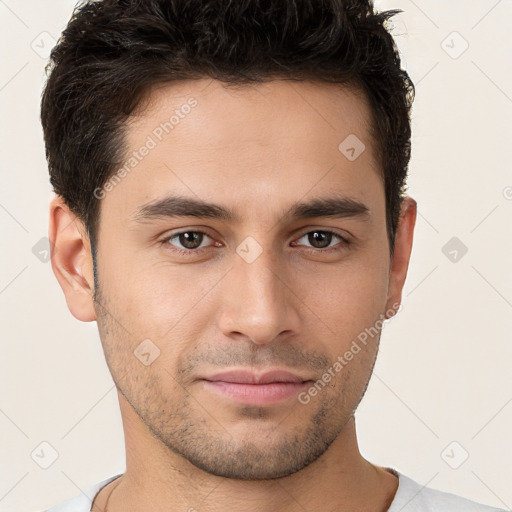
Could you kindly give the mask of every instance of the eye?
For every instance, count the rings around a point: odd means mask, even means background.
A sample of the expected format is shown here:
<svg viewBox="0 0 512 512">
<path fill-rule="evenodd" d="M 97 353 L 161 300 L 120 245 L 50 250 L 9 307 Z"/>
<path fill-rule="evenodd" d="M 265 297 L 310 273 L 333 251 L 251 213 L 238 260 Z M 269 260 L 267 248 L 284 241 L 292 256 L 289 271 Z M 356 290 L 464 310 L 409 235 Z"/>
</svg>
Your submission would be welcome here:
<svg viewBox="0 0 512 512">
<path fill-rule="evenodd" d="M 177 252 L 180 254 L 192 254 L 198 252 L 202 249 L 207 248 L 203 244 L 205 238 L 211 239 L 208 234 L 202 231 L 192 230 L 188 230 L 179 232 L 165 238 L 162 242 L 164 244 L 168 244 L 172 246 L 172 250 Z M 173 242 L 174 241 L 182 246 L 175 246 Z"/>
<path fill-rule="evenodd" d="M 313 249 L 317 249 L 317 252 L 335 250 L 340 250 L 344 247 L 349 245 L 349 241 L 345 238 L 333 231 L 316 229 L 303 234 L 299 240 L 306 239 L 307 242 L 311 244 Z M 341 241 L 340 247 L 333 246 L 332 248 L 328 246 L 333 242 L 333 238 Z M 301 245 L 294 241 L 293 245 Z"/>
<path fill-rule="evenodd" d="M 166 237 L 160 242 L 174 252 L 180 255 L 194 255 L 209 247 L 213 246 L 206 243 L 208 239 L 213 240 L 205 231 L 195 230 L 185 230 Z M 311 246 L 305 248 L 317 252 L 328 252 L 341 250 L 349 245 L 350 242 L 345 238 L 334 231 L 321 229 L 316 229 L 305 233 L 299 238 L 297 242 L 292 242 L 293 246 L 304 245 L 299 242 L 304 239 L 306 243 L 310 243 Z M 339 242 L 333 246 L 330 245 L 337 240 Z M 223 245 L 216 242 L 217 247 Z"/>
</svg>

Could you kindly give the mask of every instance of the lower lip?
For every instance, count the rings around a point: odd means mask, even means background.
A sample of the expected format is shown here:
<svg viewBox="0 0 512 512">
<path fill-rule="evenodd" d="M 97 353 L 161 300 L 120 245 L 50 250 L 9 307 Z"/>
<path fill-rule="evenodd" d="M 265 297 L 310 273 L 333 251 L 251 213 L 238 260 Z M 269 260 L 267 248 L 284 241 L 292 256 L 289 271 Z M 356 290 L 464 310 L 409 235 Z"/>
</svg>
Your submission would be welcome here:
<svg viewBox="0 0 512 512">
<path fill-rule="evenodd" d="M 302 390 L 310 384 L 309 381 L 305 382 L 276 382 L 264 384 L 247 384 L 219 381 L 205 381 L 207 388 L 223 396 L 227 397 L 244 404 L 260 406 L 264 406 L 276 404 L 297 395 Z"/>
</svg>

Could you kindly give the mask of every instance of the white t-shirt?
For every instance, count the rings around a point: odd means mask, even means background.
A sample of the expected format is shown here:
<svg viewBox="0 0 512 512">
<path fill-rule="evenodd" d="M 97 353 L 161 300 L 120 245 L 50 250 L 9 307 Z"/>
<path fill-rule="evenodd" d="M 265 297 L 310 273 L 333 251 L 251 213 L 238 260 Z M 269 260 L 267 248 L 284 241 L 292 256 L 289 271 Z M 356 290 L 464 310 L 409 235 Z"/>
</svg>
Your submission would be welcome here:
<svg viewBox="0 0 512 512">
<path fill-rule="evenodd" d="M 399 478 L 399 485 L 390 507 L 387 512 L 506 512 L 505 510 L 484 505 L 453 494 L 422 486 L 422 485 L 392 468 L 385 468 Z M 90 512 L 92 501 L 100 489 L 123 474 L 119 474 L 102 481 L 90 487 L 80 494 L 48 509 L 40 512 Z"/>
</svg>

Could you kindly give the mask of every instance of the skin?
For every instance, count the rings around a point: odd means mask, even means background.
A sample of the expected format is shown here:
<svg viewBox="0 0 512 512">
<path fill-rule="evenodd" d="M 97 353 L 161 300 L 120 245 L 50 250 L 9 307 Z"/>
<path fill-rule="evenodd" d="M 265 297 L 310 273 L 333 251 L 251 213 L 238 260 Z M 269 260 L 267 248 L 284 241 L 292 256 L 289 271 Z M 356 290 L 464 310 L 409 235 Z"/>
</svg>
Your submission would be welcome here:
<svg viewBox="0 0 512 512">
<path fill-rule="evenodd" d="M 230 368 L 287 369 L 316 381 L 350 346 L 356 337 L 400 301 L 411 252 L 417 205 L 411 197 L 404 198 L 392 261 L 386 233 L 384 187 L 368 130 L 370 111 L 364 96 L 351 89 L 327 84 L 278 80 L 230 90 L 218 81 L 205 79 L 163 85 L 149 92 L 147 103 L 128 122 L 126 136 L 128 154 L 141 147 L 154 129 L 192 96 L 198 103 L 135 168 L 102 198 L 96 265 L 99 289 L 95 289 L 90 243 L 82 224 L 58 196 L 50 205 L 50 239 L 58 250 L 52 252 L 52 266 L 73 315 L 81 321 L 97 321 L 106 360 L 117 387 L 126 443 L 126 473 L 98 493 L 93 510 L 103 510 L 107 496 L 115 488 L 107 507 L 109 512 L 185 510 L 209 511 L 386 511 L 399 486 L 397 477 L 364 459 L 358 449 L 354 413 L 366 390 L 377 355 L 380 335 L 373 337 L 334 378 L 305 405 L 294 396 L 272 406 L 247 406 L 212 392 L 199 378 Z M 142 205 L 174 193 L 219 204 L 239 214 L 239 221 L 189 217 L 160 218 L 138 223 L 133 217 Z M 361 201 L 369 208 L 369 217 L 287 219 L 283 215 L 293 202 L 330 196 L 334 193 Z M 206 232 L 195 254 L 179 255 L 173 249 L 188 250 L 179 237 L 164 241 L 177 232 L 197 230 Z M 357 160 L 349 161 L 337 147 L 352 132 L 367 146 Z M 133 353 L 145 338 L 159 348 L 161 354 L 147 367 Z M 235 250 L 250 235 L 263 251 L 249 264 Z M 347 246 L 336 235 L 322 246 L 306 235 L 317 230 L 332 230 L 351 241 Z"/>
</svg>

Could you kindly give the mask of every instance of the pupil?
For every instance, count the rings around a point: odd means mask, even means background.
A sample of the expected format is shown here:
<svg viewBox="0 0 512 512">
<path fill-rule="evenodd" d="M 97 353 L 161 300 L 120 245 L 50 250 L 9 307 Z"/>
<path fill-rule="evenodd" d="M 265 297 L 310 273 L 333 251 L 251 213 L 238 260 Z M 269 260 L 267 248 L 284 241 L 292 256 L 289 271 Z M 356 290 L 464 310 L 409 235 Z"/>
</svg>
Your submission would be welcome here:
<svg viewBox="0 0 512 512">
<path fill-rule="evenodd" d="M 184 232 L 179 235 L 180 241 L 185 248 L 194 249 L 201 245 L 202 238 L 202 234 L 197 232 Z M 199 238 L 199 243 L 196 242 Z"/>
<path fill-rule="evenodd" d="M 308 238 L 309 238 L 309 242 L 315 247 L 319 248 L 324 248 L 328 246 L 329 246 L 330 243 L 332 238 L 332 234 L 330 233 L 325 232 L 321 231 L 315 231 L 310 234 Z M 320 247 L 316 245 L 320 240 Z"/>
</svg>

